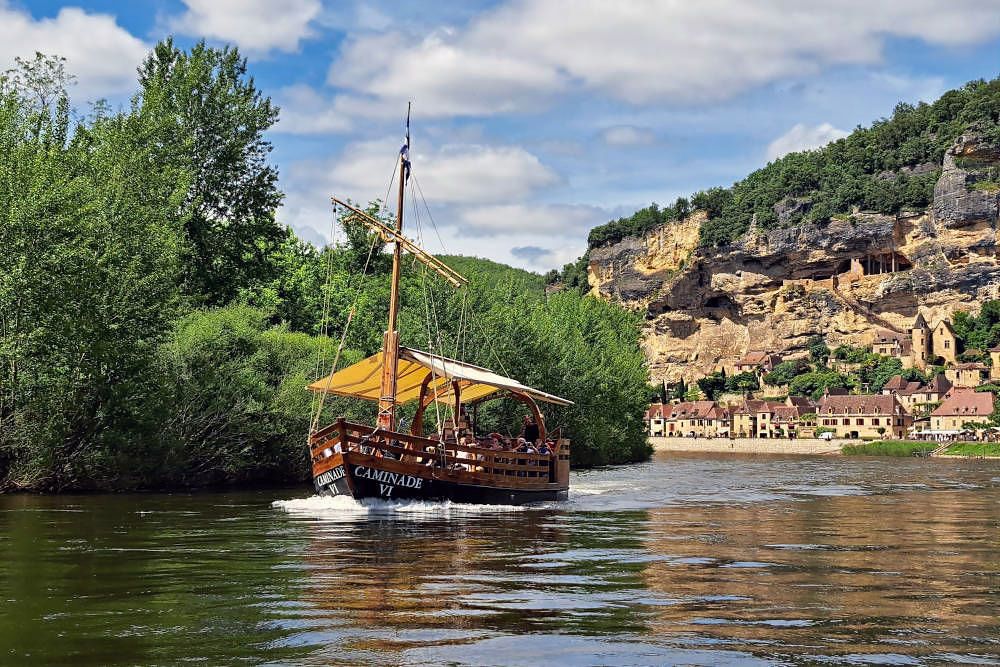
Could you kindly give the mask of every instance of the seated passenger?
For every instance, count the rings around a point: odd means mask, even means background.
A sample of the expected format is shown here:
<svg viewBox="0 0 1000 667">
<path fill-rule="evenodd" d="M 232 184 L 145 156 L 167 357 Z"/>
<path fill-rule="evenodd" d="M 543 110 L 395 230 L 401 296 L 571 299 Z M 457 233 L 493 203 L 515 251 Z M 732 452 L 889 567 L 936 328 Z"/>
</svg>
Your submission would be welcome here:
<svg viewBox="0 0 1000 667">
<path fill-rule="evenodd" d="M 530 443 L 536 443 L 540 434 L 538 425 L 535 422 L 534 417 L 530 415 L 525 415 L 523 422 L 523 428 L 522 435 L 524 439 Z"/>
<path fill-rule="evenodd" d="M 548 442 L 543 442 L 538 449 L 538 453 L 541 454 L 548 455 L 552 453 L 550 448 Z"/>
</svg>

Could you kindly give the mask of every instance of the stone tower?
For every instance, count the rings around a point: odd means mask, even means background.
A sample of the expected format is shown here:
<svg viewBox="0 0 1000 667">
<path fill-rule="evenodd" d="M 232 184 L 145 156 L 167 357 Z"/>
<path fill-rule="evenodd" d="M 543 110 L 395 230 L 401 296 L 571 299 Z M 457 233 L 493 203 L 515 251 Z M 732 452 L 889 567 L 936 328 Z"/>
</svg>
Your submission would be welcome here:
<svg viewBox="0 0 1000 667">
<path fill-rule="evenodd" d="M 942 357 L 947 362 L 953 364 L 957 363 L 957 347 L 958 345 L 957 336 L 948 320 L 942 320 L 935 326 L 932 341 L 933 358 Z"/>
<path fill-rule="evenodd" d="M 931 330 L 928 324 L 922 314 L 919 313 L 911 328 L 911 334 L 913 366 L 918 369 L 923 370 L 933 358 Z"/>
</svg>

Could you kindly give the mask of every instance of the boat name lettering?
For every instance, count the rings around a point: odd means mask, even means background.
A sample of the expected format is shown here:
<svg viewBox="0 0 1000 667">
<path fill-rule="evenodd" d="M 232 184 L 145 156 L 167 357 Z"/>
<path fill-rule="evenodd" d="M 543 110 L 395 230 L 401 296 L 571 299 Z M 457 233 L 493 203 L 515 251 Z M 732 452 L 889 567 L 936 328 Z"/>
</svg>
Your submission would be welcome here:
<svg viewBox="0 0 1000 667">
<path fill-rule="evenodd" d="M 315 479 L 315 483 L 320 486 L 326 486 L 344 477 L 345 475 L 345 471 L 343 466 L 338 466 L 330 470 L 319 475 Z"/>
<path fill-rule="evenodd" d="M 421 489 L 424 480 L 421 478 L 401 473 L 373 469 L 358 465 L 355 467 L 354 474 L 359 477 L 390 485 L 416 489 Z"/>
</svg>

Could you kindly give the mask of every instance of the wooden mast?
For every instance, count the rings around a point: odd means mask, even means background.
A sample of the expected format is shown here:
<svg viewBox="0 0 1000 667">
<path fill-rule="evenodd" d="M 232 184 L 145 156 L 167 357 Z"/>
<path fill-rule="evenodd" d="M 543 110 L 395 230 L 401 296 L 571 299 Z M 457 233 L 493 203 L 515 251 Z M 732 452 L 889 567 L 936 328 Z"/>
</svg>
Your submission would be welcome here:
<svg viewBox="0 0 1000 667">
<path fill-rule="evenodd" d="M 377 427 L 386 430 L 395 430 L 395 421 L 398 359 L 399 355 L 399 339 L 397 322 L 399 303 L 399 289 L 402 245 L 398 237 L 394 244 L 391 278 L 388 323 L 383 342 L 383 363 Z M 401 235 L 403 220 L 405 183 L 408 177 L 409 126 L 410 106 L 408 102 L 406 125 L 406 139 L 399 156 L 398 193 L 396 223 L 395 231 Z"/>
</svg>

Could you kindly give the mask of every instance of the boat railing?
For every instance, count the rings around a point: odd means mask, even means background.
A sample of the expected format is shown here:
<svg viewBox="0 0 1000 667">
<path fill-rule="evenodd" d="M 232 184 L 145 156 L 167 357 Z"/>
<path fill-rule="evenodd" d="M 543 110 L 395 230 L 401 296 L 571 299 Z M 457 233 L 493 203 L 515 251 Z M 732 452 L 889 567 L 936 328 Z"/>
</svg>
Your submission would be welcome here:
<svg viewBox="0 0 1000 667">
<path fill-rule="evenodd" d="M 335 424 L 316 432 L 311 438 L 313 462 L 318 462 L 330 457 L 337 451 L 356 451 L 368 455 L 387 456 L 405 463 L 483 474 L 494 477 L 553 478 L 556 460 L 568 458 L 568 441 L 560 440 L 551 454 L 532 454 L 506 450 L 494 450 L 389 431 L 381 431 L 372 427 L 338 420 Z"/>
</svg>

